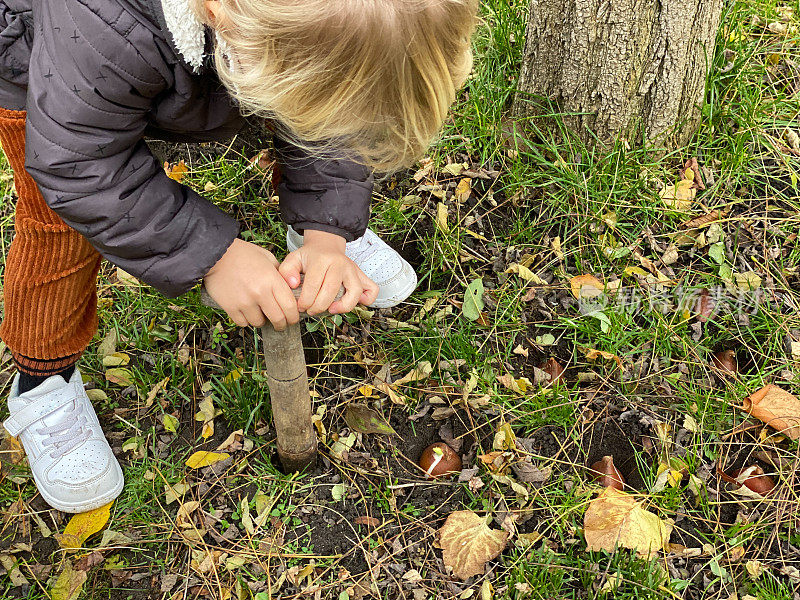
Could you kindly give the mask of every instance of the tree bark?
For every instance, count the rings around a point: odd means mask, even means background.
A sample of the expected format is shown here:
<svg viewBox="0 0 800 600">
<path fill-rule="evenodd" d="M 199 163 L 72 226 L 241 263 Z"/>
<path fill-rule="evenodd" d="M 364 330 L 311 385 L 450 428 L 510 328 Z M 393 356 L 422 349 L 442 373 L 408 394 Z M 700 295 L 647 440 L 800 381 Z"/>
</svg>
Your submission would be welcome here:
<svg viewBox="0 0 800 600">
<path fill-rule="evenodd" d="M 517 116 L 549 114 L 554 108 L 565 115 L 565 123 L 587 142 L 595 137 L 607 144 L 620 137 L 635 145 L 646 141 L 672 148 L 685 144 L 696 130 L 704 97 L 706 76 L 713 60 L 716 37 L 723 0 L 531 0 L 525 47 L 514 111 Z"/>
</svg>

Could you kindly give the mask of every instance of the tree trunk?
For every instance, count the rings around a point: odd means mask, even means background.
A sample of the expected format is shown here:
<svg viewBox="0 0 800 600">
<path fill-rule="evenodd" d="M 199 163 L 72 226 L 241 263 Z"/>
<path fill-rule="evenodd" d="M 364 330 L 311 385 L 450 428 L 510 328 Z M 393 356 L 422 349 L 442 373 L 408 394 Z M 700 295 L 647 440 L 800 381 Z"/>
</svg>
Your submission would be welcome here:
<svg viewBox="0 0 800 600">
<path fill-rule="evenodd" d="M 606 144 L 620 136 L 635 145 L 646 141 L 672 148 L 685 144 L 696 130 L 704 97 L 706 76 L 713 60 L 716 36 L 723 0 L 531 0 L 525 47 L 514 111 L 517 116 L 550 113 L 554 107 L 565 116 L 565 123 L 586 141 L 593 139 L 592 133 Z"/>
</svg>

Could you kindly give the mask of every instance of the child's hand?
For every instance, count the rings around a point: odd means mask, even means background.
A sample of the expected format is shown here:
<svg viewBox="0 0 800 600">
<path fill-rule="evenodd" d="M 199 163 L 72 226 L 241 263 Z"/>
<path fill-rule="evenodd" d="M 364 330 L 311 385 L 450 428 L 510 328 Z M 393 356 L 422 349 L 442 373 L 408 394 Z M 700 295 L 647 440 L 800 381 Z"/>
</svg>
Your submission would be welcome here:
<svg viewBox="0 0 800 600">
<path fill-rule="evenodd" d="M 379 291 L 378 286 L 363 273 L 354 262 L 345 255 L 345 239 L 332 233 L 306 229 L 303 246 L 288 255 L 280 266 L 278 270 L 292 289 L 299 285 L 301 272 L 305 274 L 302 292 L 297 304 L 299 310 L 314 315 L 327 311 L 333 314 L 350 312 L 359 302 L 366 305 L 375 301 Z M 345 287 L 346 293 L 337 301 L 333 302 L 341 287 Z"/>
<path fill-rule="evenodd" d="M 272 253 L 256 245 L 236 238 L 224 255 L 205 276 L 204 283 L 207 292 L 236 324 L 243 327 L 249 325 L 259 327 L 264 325 L 268 318 L 276 330 L 284 330 L 288 324 L 296 324 L 299 320 L 299 313 L 294 295 L 277 270 L 279 263 Z"/>
</svg>

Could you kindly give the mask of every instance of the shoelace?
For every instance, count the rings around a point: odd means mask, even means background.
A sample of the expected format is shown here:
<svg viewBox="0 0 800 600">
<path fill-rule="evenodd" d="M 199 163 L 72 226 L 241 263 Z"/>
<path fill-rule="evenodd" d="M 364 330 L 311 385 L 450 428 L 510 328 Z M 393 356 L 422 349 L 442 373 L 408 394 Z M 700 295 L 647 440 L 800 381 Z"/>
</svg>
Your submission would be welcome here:
<svg viewBox="0 0 800 600">
<path fill-rule="evenodd" d="M 43 441 L 43 446 L 55 446 L 50 452 L 50 458 L 57 459 L 62 457 L 91 436 L 91 431 L 83 426 L 87 424 L 86 418 L 79 409 L 78 402 L 74 401 L 66 411 L 61 420 L 54 425 L 36 429 L 37 433 L 41 435 L 47 435 L 48 439 Z"/>
<path fill-rule="evenodd" d="M 379 250 L 380 246 L 375 242 L 374 235 L 370 230 L 367 230 L 363 236 L 357 240 L 353 242 L 351 247 L 354 255 L 359 255 L 357 257 L 360 262 L 366 262 L 375 252 Z"/>
</svg>

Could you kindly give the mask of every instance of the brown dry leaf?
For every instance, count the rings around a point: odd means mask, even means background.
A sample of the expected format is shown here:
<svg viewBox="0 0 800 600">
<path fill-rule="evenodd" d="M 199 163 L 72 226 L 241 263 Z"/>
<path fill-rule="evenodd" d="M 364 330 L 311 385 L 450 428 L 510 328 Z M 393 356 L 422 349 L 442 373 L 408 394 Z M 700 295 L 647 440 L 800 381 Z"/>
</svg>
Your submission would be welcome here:
<svg viewBox="0 0 800 600">
<path fill-rule="evenodd" d="M 186 462 L 186 466 L 192 469 L 196 469 L 212 465 L 223 460 L 227 459 L 230 455 L 226 453 L 222 453 L 207 451 L 198 451 L 193 453 Z"/>
<path fill-rule="evenodd" d="M 415 366 L 414 368 L 401 378 L 393 383 L 394 386 L 403 385 L 408 383 L 427 379 L 433 371 L 432 364 L 428 361 L 422 361 Z"/>
<path fill-rule="evenodd" d="M 506 546 L 509 533 L 502 530 L 494 530 L 489 528 L 485 520 L 472 511 L 455 511 L 449 515 L 445 523 L 440 530 L 440 542 L 443 552 L 444 565 L 452 568 L 453 575 L 463 580 L 475 575 L 483 574 L 486 562 L 498 556 Z"/>
<path fill-rule="evenodd" d="M 7 433 L 4 428 L 0 425 L 0 479 L 15 465 L 21 463 L 25 456 L 25 453 L 20 442 L 14 437 Z"/>
<path fill-rule="evenodd" d="M 170 379 L 171 378 L 167 377 L 155 384 L 148 393 L 145 402 L 145 407 L 150 407 L 153 403 L 157 394 L 165 388 Z"/>
<path fill-rule="evenodd" d="M 587 360 L 594 360 L 600 357 L 606 360 L 613 360 L 618 366 L 622 371 L 622 362 L 619 356 L 613 354 L 605 351 L 594 349 L 588 349 L 588 348 L 584 350 L 585 352 L 585 356 Z"/>
<path fill-rule="evenodd" d="M 708 213 L 681 223 L 681 228 L 688 229 L 692 229 L 704 227 L 716 222 L 725 215 L 724 211 L 714 210 Z"/>
<path fill-rule="evenodd" d="M 595 277 L 591 275 L 586 274 L 572 277 L 569 281 L 573 296 L 578 300 L 598 297 L 604 293 L 604 284 Z"/>
<path fill-rule="evenodd" d="M 188 168 L 184 161 L 182 160 L 177 163 L 172 165 L 166 162 L 164 164 L 164 170 L 168 177 L 180 183 L 188 172 Z"/>
<path fill-rule="evenodd" d="M 86 571 L 78 570 L 74 569 L 70 561 L 66 561 L 63 569 L 50 591 L 50 596 L 51 600 L 76 600 L 81 594 L 84 583 L 87 579 L 87 575 Z"/>
<path fill-rule="evenodd" d="M 372 527 L 378 527 L 381 522 L 376 518 L 368 516 L 360 516 L 354 519 L 354 524 L 365 525 Z"/>
<path fill-rule="evenodd" d="M 800 400 L 792 394 L 775 385 L 769 384 L 744 399 L 743 404 L 746 411 L 756 418 L 794 440 L 800 439 Z"/>
<path fill-rule="evenodd" d="M 663 548 L 668 541 L 672 530 L 672 525 L 660 519 L 654 514 L 643 509 L 633 496 L 608 486 L 598 497 L 591 501 L 584 517 L 584 532 L 588 551 L 605 550 L 612 553 L 618 546 L 633 549 L 641 556 L 651 556 Z"/>
<path fill-rule="evenodd" d="M 117 279 L 123 286 L 130 287 L 142 287 L 143 285 L 138 279 L 129 273 L 118 267 L 116 271 L 116 275 Z"/>
<path fill-rule="evenodd" d="M 102 530 L 107 523 L 110 517 L 110 509 L 113 503 L 112 502 L 98 508 L 87 512 L 77 514 L 72 517 L 66 526 L 63 533 L 55 536 L 61 547 L 68 549 L 76 549 L 81 548 L 86 540 L 92 535 Z"/>
<path fill-rule="evenodd" d="M 691 206 L 695 198 L 697 191 L 694 182 L 694 175 L 690 168 L 684 171 L 684 178 L 673 185 L 666 186 L 661 190 L 660 195 L 664 203 L 668 208 L 679 211 L 687 211 Z"/>
</svg>

